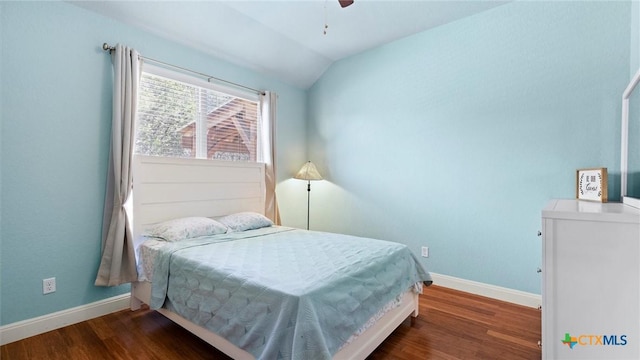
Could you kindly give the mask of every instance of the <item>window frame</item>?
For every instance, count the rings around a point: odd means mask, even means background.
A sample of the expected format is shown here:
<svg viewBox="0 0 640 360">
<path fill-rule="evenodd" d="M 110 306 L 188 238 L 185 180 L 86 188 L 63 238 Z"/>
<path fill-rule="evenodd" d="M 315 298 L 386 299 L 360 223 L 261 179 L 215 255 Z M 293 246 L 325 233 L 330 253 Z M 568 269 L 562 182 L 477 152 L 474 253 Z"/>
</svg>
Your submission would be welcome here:
<svg viewBox="0 0 640 360">
<path fill-rule="evenodd" d="M 260 94 L 252 91 L 239 89 L 235 87 L 222 85 L 218 83 L 214 83 L 204 79 L 178 71 L 151 64 L 143 64 L 141 71 L 141 76 L 146 73 L 152 75 L 159 76 L 174 81 L 183 83 L 189 86 L 194 86 L 222 93 L 231 96 L 256 103 L 256 112 L 257 120 L 256 128 L 258 132 L 256 142 L 256 160 L 246 160 L 250 162 L 264 163 L 262 147 L 263 145 L 263 121 L 261 111 L 262 107 Z M 196 128 L 196 153 L 191 159 L 203 159 L 217 161 L 226 161 L 217 159 L 211 159 L 206 156 L 206 149 L 207 143 L 206 136 L 207 132 L 203 116 L 195 120 Z M 237 160 L 226 160 L 227 161 L 239 161 Z M 137 129 L 135 138 L 137 139 Z M 136 117 L 136 126 L 138 121 Z"/>
</svg>

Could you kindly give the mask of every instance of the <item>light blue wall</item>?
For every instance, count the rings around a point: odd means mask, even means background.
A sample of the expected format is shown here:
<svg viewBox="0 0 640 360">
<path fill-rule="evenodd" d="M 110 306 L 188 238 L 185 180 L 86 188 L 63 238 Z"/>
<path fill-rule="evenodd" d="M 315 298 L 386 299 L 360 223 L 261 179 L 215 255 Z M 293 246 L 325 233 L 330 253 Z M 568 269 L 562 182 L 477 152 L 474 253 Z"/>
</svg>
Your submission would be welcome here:
<svg viewBox="0 0 640 360">
<path fill-rule="evenodd" d="M 1 253 L 1 324 L 6 324 L 85 304 L 126 292 L 130 287 L 100 288 L 93 285 L 100 256 L 102 215 L 109 146 L 112 68 L 110 58 L 101 48 L 102 42 L 127 44 L 139 50 L 141 54 L 253 87 L 274 90 L 279 94 L 278 112 L 277 147 L 283 149 L 305 149 L 306 92 L 253 72 L 245 70 L 66 3 L 58 2 L 0 2 L 2 51 L 0 55 L 1 135 Z M 296 154 L 280 151 L 278 158 L 282 170 L 277 172 L 279 181 L 290 177 L 287 164 L 301 164 L 305 160 L 303 150 Z M 57 293 L 42 296 L 42 278 L 57 277 Z M 283 213 L 292 214 L 291 210 L 283 203 Z"/>
<path fill-rule="evenodd" d="M 0 261 L 2 258 L 2 202 L 2 166 L 0 166 Z M 3 64 L 3 50 L 4 46 L 3 39 L 3 33 L 2 29 L 0 25 L 0 84 L 4 83 L 3 82 L 2 70 Z M 0 110 L 0 164 L 4 163 L 3 162 L 2 157 L 2 150 L 3 148 L 2 143 L 3 115 L 3 111 Z M 1 86 L 0 88 L 0 109 L 4 109 L 3 102 L 3 94 Z M 0 3 L 0 24 L 3 23 L 3 8 Z M 0 293 L 0 309 L 2 308 L 2 301 L 1 290 Z M 0 320 L 0 324 L 2 324 L 2 315 L 0 310 Z M 2 280 L 1 278 L 2 270 L 0 266 L 0 281 Z"/>
<path fill-rule="evenodd" d="M 310 90 L 309 104 L 310 155 L 328 181 L 316 184 L 312 193 L 312 228 L 370 236 L 406 243 L 417 255 L 421 246 L 430 246 L 430 257 L 421 261 L 433 272 L 539 294 L 540 278 L 535 270 L 541 263 L 541 240 L 535 235 L 541 226 L 540 211 L 551 198 L 574 198 L 576 168 L 606 166 L 610 171 L 610 198 L 619 199 L 620 99 L 629 77 L 631 14 L 630 2 L 514 2 L 457 22 L 424 32 L 335 63 Z"/>
</svg>

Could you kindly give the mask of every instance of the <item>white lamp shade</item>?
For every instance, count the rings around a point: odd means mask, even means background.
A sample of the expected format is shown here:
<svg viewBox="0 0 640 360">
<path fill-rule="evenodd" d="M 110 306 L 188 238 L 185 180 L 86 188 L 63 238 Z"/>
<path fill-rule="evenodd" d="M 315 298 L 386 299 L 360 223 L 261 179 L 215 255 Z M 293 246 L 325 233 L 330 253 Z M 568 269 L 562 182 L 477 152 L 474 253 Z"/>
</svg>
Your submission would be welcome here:
<svg viewBox="0 0 640 360">
<path fill-rule="evenodd" d="M 310 161 L 306 162 L 303 166 L 294 177 L 294 178 L 304 180 L 321 180 L 323 179 L 321 175 L 319 173 L 314 164 Z"/>
</svg>

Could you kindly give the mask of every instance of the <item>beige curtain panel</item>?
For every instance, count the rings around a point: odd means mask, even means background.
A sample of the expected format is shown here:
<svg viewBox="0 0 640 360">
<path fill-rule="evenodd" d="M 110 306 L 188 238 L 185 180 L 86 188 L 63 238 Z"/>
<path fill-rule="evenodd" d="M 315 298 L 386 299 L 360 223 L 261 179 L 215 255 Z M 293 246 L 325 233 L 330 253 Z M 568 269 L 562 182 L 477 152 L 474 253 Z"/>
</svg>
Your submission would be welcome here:
<svg viewBox="0 0 640 360">
<path fill-rule="evenodd" d="M 276 155 L 275 139 L 276 125 L 276 109 L 277 93 L 266 91 L 261 97 L 261 108 L 262 126 L 264 137 L 262 153 L 266 168 L 265 171 L 266 183 L 265 206 L 265 215 L 273 221 L 276 225 L 280 225 L 281 221 L 277 201 L 275 190 L 276 184 L 276 167 L 275 163 Z"/>
<path fill-rule="evenodd" d="M 95 286 L 114 286 L 138 280 L 137 275 L 131 225 L 124 205 L 129 197 L 132 187 L 132 167 L 137 95 L 142 63 L 141 57 L 135 50 L 118 44 L 112 52 L 112 58 L 114 71 L 112 127 L 111 148 L 105 202 L 103 230 L 102 257 L 95 282 Z"/>
</svg>

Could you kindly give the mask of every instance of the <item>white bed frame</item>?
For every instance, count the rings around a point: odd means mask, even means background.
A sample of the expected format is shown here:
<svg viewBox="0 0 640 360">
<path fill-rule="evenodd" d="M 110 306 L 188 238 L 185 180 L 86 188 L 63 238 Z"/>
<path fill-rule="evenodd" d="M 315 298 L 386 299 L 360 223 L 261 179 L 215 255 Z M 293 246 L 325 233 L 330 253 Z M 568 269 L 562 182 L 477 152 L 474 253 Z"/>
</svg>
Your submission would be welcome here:
<svg viewBox="0 0 640 360">
<path fill-rule="evenodd" d="M 190 216 L 216 217 L 242 211 L 252 211 L 264 214 L 265 195 L 264 164 L 188 159 L 172 159 L 142 156 L 136 156 L 134 160 L 133 230 L 136 240 L 150 224 L 175 218 Z M 419 295 L 410 290 L 403 294 L 400 306 L 388 312 L 372 326 L 336 354 L 333 359 L 364 359 L 379 345 L 409 316 L 418 317 Z M 255 359 L 252 355 L 212 332 L 166 309 L 159 309 L 160 313 L 234 359 Z M 137 282 L 132 284 L 131 310 L 138 310 L 142 304 L 150 304 L 151 282 Z"/>
</svg>

